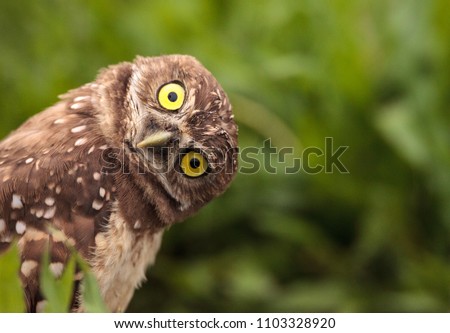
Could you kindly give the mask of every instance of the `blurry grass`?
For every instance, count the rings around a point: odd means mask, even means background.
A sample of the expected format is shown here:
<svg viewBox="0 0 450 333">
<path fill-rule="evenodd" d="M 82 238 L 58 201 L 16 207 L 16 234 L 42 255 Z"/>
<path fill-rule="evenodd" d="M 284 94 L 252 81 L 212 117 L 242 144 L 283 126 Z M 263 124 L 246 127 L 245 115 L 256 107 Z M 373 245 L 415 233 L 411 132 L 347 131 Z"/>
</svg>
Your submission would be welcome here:
<svg viewBox="0 0 450 333">
<path fill-rule="evenodd" d="M 45 0 L 35 4 L 21 0 L 0 3 L 0 27 L 5 33 L 0 36 L 0 110 L 2 117 L 0 132 L 3 136 L 28 117 L 54 102 L 57 95 L 93 79 L 98 69 L 109 64 L 132 59 L 136 54 L 155 55 L 170 53 L 186 53 L 194 55 L 211 70 L 231 96 L 240 130 L 240 147 L 260 146 L 269 136 L 278 148 L 293 144 L 298 157 L 306 146 L 324 149 L 324 137 L 333 137 L 335 146 L 350 146 L 341 159 L 351 174 L 330 173 L 285 175 L 281 164 L 274 175 L 262 171 L 253 175 L 239 174 L 228 191 L 190 220 L 175 226 L 167 233 L 155 266 L 149 272 L 149 280 L 135 296 L 129 310 L 139 312 L 210 311 L 394 311 L 450 311 L 450 62 L 450 26 L 448 0 L 408 0 L 395 2 L 387 0 L 308 0 L 218 1 L 194 0 L 80 1 Z"/>
</svg>

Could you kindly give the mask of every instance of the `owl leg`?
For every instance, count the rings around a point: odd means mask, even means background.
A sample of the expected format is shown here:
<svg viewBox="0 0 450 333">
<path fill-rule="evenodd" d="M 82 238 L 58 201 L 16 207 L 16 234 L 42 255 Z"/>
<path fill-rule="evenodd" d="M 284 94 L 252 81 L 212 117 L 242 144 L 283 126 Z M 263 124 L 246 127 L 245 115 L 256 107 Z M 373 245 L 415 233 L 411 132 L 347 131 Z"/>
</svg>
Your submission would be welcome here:
<svg viewBox="0 0 450 333">
<path fill-rule="evenodd" d="M 42 258 L 48 248 L 49 254 L 49 269 L 55 278 L 59 278 L 62 274 L 71 254 L 70 250 L 63 241 L 57 240 L 50 234 L 44 231 L 32 228 L 28 228 L 24 235 L 20 238 L 18 243 L 21 254 L 20 276 L 24 290 L 27 310 L 29 312 L 41 312 L 45 311 L 46 300 L 42 294 L 40 287 L 40 271 L 42 263 Z M 74 286 L 70 309 L 75 312 L 79 306 L 79 292 L 82 275 L 77 267 L 74 282 Z"/>
</svg>

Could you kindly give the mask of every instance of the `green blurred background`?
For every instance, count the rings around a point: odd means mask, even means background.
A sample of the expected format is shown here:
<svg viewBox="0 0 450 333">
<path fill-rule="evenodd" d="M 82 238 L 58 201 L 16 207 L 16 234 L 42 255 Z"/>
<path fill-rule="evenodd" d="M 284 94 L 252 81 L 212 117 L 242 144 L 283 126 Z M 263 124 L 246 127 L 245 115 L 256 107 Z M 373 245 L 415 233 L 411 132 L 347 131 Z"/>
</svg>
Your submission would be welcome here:
<svg viewBox="0 0 450 333">
<path fill-rule="evenodd" d="M 110 1 L 16 0 L 0 2 L 0 133 L 2 137 L 29 117 L 55 102 L 57 95 L 93 80 L 99 68 L 142 55 L 148 56 L 173 53 L 194 54 L 216 77 L 230 96 L 240 128 L 240 147 L 260 146 L 269 137 L 277 148 L 293 146 L 298 157 L 306 147 L 324 148 L 326 137 L 333 137 L 335 146 L 350 146 L 341 159 L 350 173 L 284 174 L 285 163 L 272 162 L 278 169 L 274 175 L 262 170 L 252 175 L 240 173 L 228 191 L 186 222 L 172 227 L 166 234 L 156 266 L 148 271 L 148 281 L 136 294 L 129 308 L 130 312 L 320 312 L 324 311 L 341 312 L 450 312 L 450 25 L 448 0 L 351 0 L 171 1 Z M 325 163 L 318 157 L 313 163 Z"/>
</svg>

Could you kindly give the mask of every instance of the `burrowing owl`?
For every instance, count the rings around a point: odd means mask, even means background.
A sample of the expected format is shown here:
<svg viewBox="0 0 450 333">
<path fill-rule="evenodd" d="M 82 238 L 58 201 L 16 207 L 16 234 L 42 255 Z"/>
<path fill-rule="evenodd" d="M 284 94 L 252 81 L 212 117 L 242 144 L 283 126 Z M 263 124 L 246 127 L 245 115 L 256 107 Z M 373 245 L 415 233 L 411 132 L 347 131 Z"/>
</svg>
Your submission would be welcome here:
<svg viewBox="0 0 450 333">
<path fill-rule="evenodd" d="M 189 56 L 174 55 L 149 58 L 137 57 L 133 63 L 126 62 L 103 69 L 95 81 L 65 93 L 58 103 L 31 118 L 0 143 L 0 251 L 6 249 L 14 239 L 18 240 L 22 260 L 20 274 L 25 292 L 28 311 L 41 311 L 46 305 L 39 288 L 39 265 L 44 249 L 50 248 L 50 268 L 55 276 L 60 276 L 70 255 L 69 245 L 74 246 L 90 265 L 99 285 L 102 296 L 110 311 L 125 311 L 137 285 L 143 280 L 147 266 L 154 262 L 164 230 L 169 226 L 186 218 L 226 189 L 236 171 L 237 129 L 228 98 L 216 79 L 196 60 Z M 83 276 L 76 274 L 72 310 L 79 311 L 84 308 L 79 291 Z"/>
</svg>

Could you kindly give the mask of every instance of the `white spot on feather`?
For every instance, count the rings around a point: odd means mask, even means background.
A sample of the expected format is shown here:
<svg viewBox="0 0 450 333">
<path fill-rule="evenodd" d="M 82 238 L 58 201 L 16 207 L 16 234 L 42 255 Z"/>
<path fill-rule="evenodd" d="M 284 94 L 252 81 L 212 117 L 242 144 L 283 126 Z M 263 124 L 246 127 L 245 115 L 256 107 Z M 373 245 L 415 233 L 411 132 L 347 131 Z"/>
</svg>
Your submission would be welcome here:
<svg viewBox="0 0 450 333">
<path fill-rule="evenodd" d="M 74 133 L 78 133 L 86 129 L 86 125 L 80 125 L 82 126 L 78 126 L 71 129 L 71 132 Z"/>
<path fill-rule="evenodd" d="M 6 228 L 6 224 L 4 220 L 5 219 L 0 219 L 0 233 L 4 232 Z"/>
<path fill-rule="evenodd" d="M 101 198 L 105 197 L 106 191 L 103 187 L 100 187 L 99 189 L 99 193 L 100 197 L 103 197 Z"/>
<path fill-rule="evenodd" d="M 64 267 L 63 263 L 60 262 L 50 263 L 49 267 L 53 275 L 57 278 L 61 276 L 63 271 Z"/>
<path fill-rule="evenodd" d="M 95 147 L 95 145 L 94 145 L 88 150 L 88 154 L 90 154 L 94 151 Z"/>
<path fill-rule="evenodd" d="M 52 123 L 57 124 L 61 124 L 65 122 L 66 121 L 62 118 L 56 120 Z"/>
<path fill-rule="evenodd" d="M 19 209 L 23 208 L 23 204 L 20 196 L 16 194 L 13 194 L 12 198 L 11 207 L 13 209 Z"/>
<path fill-rule="evenodd" d="M 101 174 L 98 172 L 94 172 L 93 175 L 94 180 L 99 181 L 101 177 Z"/>
<path fill-rule="evenodd" d="M 61 186 L 57 185 L 59 186 L 56 186 L 55 191 L 56 194 L 60 194 L 61 192 Z"/>
<path fill-rule="evenodd" d="M 103 246 L 106 241 L 105 236 L 104 237 L 103 233 L 98 233 L 95 237 L 95 242 L 96 246 Z"/>
<path fill-rule="evenodd" d="M 44 209 L 40 208 L 38 209 L 37 209 L 35 214 L 37 218 L 41 218 L 44 214 Z"/>
<path fill-rule="evenodd" d="M 68 237 L 60 230 L 56 230 L 52 232 L 52 237 L 54 242 L 62 242 L 66 244 L 66 245 L 75 246 L 76 244 L 75 240 L 73 238 L 69 237 Z"/>
<path fill-rule="evenodd" d="M 83 181 L 82 177 L 77 177 L 76 182 L 79 184 L 81 184 Z"/>
<path fill-rule="evenodd" d="M 45 310 L 46 304 L 47 306 L 47 301 L 45 300 L 43 300 L 39 302 L 36 305 L 36 312 L 39 313 L 43 313 Z"/>
<path fill-rule="evenodd" d="M 75 97 L 73 101 L 76 102 L 78 102 L 90 99 L 90 96 L 78 96 L 76 97 Z"/>
<path fill-rule="evenodd" d="M 134 229 L 140 229 L 141 227 L 141 221 L 139 220 L 137 220 L 134 225 Z"/>
<path fill-rule="evenodd" d="M 0 237 L 0 242 L 8 243 L 12 242 L 13 238 L 14 237 L 10 234 L 5 234 Z"/>
<path fill-rule="evenodd" d="M 75 103 L 71 105 L 70 108 L 70 109 L 74 110 L 79 109 L 83 107 L 83 104 L 81 103 Z"/>
<path fill-rule="evenodd" d="M 29 277 L 29 274 L 30 276 L 32 270 L 36 268 L 38 265 L 37 261 L 33 260 L 27 260 L 23 262 L 21 266 L 21 272 L 25 277 Z"/>
<path fill-rule="evenodd" d="M 96 210 L 100 210 L 103 206 L 104 202 L 103 204 L 103 201 L 98 201 L 100 200 L 95 199 L 92 204 L 92 208 Z"/>
<path fill-rule="evenodd" d="M 27 164 L 31 164 L 29 163 L 33 162 L 34 158 L 30 158 L 32 157 L 28 158 L 25 162 Z"/>
<path fill-rule="evenodd" d="M 56 206 L 53 206 L 51 207 L 46 210 L 44 215 L 42 216 L 46 219 L 50 219 L 54 217 L 56 210 Z"/>
<path fill-rule="evenodd" d="M 74 175 L 78 170 L 78 166 L 76 163 L 68 172 L 69 175 Z"/>
<path fill-rule="evenodd" d="M 28 227 L 24 236 L 23 237 L 25 238 L 23 238 L 25 242 L 34 241 L 39 241 L 44 239 L 48 239 L 48 234 L 42 231 L 36 229 L 32 227 L 29 228 Z"/>
<path fill-rule="evenodd" d="M 17 221 L 16 224 L 15 228 L 17 233 L 19 234 L 23 234 L 24 233 L 26 229 L 26 225 L 25 222 L 21 221 Z"/>
<path fill-rule="evenodd" d="M 87 141 L 87 139 L 85 138 L 81 138 L 77 140 L 76 141 L 74 145 L 76 146 L 80 146 L 86 143 Z"/>
<path fill-rule="evenodd" d="M 46 197 L 44 201 L 47 206 L 53 206 L 55 202 L 55 199 L 52 197 Z"/>
</svg>

